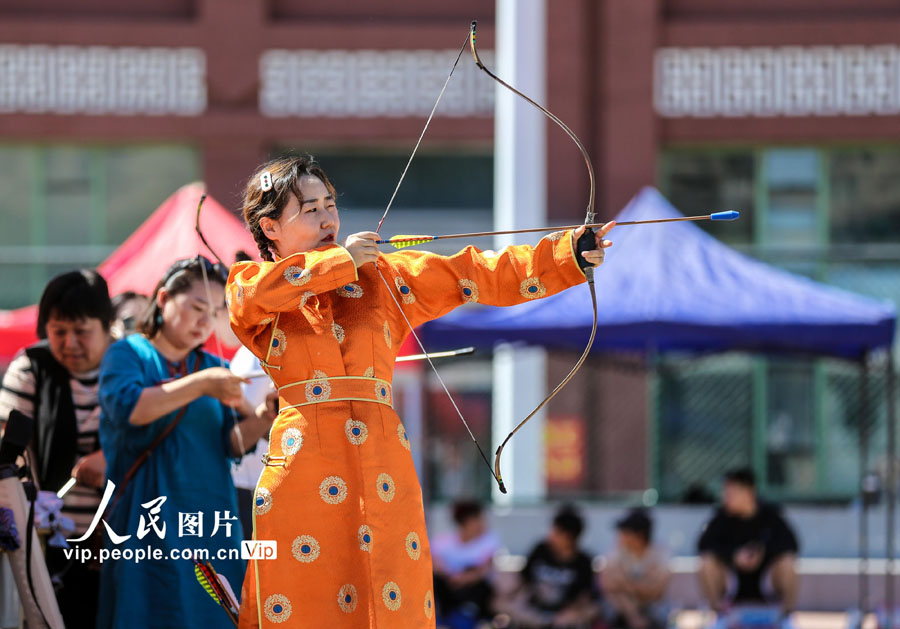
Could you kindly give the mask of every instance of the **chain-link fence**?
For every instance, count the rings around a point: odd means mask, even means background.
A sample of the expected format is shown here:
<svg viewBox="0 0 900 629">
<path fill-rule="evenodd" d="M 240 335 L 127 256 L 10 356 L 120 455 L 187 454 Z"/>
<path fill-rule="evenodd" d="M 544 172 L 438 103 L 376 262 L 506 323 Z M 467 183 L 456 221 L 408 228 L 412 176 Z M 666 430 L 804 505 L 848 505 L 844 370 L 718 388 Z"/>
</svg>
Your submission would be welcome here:
<svg viewBox="0 0 900 629">
<path fill-rule="evenodd" d="M 887 476 L 887 353 L 870 357 L 867 363 L 815 357 L 770 356 L 736 353 L 696 356 L 668 354 L 653 358 L 642 356 L 592 356 L 566 389 L 549 407 L 544 424 L 548 497 L 555 498 L 627 499 L 647 502 L 704 502 L 714 500 L 724 471 L 744 465 L 754 469 L 763 495 L 779 500 L 839 503 L 858 499 L 862 474 L 873 473 L 884 486 Z M 425 418 L 428 425 L 426 484 L 428 498 L 441 500 L 462 494 L 488 497 L 491 479 L 460 420 L 433 378 L 427 386 Z M 808 256 L 801 266 L 795 258 L 778 260 L 771 252 L 762 258 L 858 293 L 900 303 L 900 263 L 868 249 L 854 260 L 845 252 Z M 442 369 L 480 443 L 491 444 L 491 374 L 489 357 L 461 359 Z M 559 382 L 576 358 L 570 353 L 549 353 L 548 388 Z"/>
</svg>

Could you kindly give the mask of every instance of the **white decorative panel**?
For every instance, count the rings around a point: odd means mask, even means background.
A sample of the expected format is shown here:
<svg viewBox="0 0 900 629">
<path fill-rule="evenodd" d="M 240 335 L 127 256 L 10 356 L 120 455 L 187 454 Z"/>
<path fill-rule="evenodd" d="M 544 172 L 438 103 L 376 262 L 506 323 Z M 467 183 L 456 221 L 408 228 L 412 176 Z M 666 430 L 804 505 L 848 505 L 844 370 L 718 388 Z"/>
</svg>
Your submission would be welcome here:
<svg viewBox="0 0 900 629">
<path fill-rule="evenodd" d="M 391 51 L 349 50 L 269 50 L 260 58 L 260 109 L 264 115 L 275 117 L 293 116 L 306 117 L 421 117 L 429 114 L 459 50 L 397 50 Z M 463 117 L 492 115 L 495 83 L 475 66 L 470 54 L 466 52 L 456 68 L 435 115 Z M 493 62 L 493 51 L 479 53 L 488 68 Z"/>
<path fill-rule="evenodd" d="M 661 48 L 655 54 L 655 104 L 657 112 L 663 117 L 740 117 L 866 115 L 891 115 L 900 113 L 900 51 L 897 46 L 887 45 L 872 47 L 850 46 L 845 47 Z"/>
<path fill-rule="evenodd" d="M 193 116 L 203 113 L 207 102 L 205 53 L 196 48 L 162 48 L 50 46 L 36 45 L 0 45 L 0 113 L 119 115 L 176 115 Z"/>
</svg>

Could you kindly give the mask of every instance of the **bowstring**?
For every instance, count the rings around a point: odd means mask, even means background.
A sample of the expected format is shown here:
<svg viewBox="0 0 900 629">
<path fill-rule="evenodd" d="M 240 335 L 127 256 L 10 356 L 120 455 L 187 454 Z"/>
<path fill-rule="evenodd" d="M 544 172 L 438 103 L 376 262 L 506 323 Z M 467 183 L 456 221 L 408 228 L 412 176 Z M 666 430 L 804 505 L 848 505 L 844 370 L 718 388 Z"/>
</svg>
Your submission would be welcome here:
<svg viewBox="0 0 900 629">
<path fill-rule="evenodd" d="M 402 308 L 390 285 L 376 263 L 376 269 L 389 294 L 393 300 L 417 344 L 467 431 L 494 479 L 500 484 L 500 480 L 495 473 L 485 452 L 478 441 L 434 364 L 431 357 Z M 427 130 L 434 116 L 442 97 L 459 62 L 469 43 L 469 36 L 468 34 L 434 104 L 423 128 L 397 183 L 384 212 L 374 233 L 379 233 L 396 197 Z"/>
<path fill-rule="evenodd" d="M 428 128 L 433 118 L 439 103 L 460 60 L 468 44 L 469 37 L 467 36 L 435 102 L 419 137 L 402 172 L 397 184 L 375 231 L 378 234 L 390 210 L 402 183 L 413 160 Z"/>
</svg>

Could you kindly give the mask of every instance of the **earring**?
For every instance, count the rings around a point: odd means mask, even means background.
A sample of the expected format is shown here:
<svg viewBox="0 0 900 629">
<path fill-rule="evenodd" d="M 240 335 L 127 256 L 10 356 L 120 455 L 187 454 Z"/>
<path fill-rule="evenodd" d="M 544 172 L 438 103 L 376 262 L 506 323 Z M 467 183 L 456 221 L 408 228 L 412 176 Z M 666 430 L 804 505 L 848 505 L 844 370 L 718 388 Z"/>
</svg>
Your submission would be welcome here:
<svg viewBox="0 0 900 629">
<path fill-rule="evenodd" d="M 161 327 L 163 324 L 163 317 L 161 311 L 156 313 L 155 322 L 158 327 Z"/>
</svg>

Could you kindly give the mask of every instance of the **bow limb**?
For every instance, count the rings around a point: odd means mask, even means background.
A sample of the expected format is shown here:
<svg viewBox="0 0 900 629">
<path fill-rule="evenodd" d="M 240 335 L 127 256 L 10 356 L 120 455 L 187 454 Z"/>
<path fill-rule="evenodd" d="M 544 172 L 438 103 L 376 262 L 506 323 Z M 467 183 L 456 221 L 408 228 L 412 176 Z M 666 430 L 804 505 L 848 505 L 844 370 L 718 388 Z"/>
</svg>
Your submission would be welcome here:
<svg viewBox="0 0 900 629">
<path fill-rule="evenodd" d="M 499 84 L 525 100 L 544 114 L 561 128 L 576 144 L 585 161 L 589 177 L 589 196 L 585 219 L 585 231 L 578 241 L 576 249 L 577 262 L 584 272 L 589 286 L 593 311 L 593 320 L 590 337 L 582 354 L 572 369 L 544 400 L 509 433 L 496 450 L 493 471 L 501 493 L 508 493 L 502 478 L 500 462 L 503 450 L 512 437 L 517 432 L 552 400 L 569 382 L 581 367 L 589 354 L 595 338 L 598 318 L 593 272 L 593 266 L 586 262 L 581 255 L 585 251 L 596 248 L 593 231 L 589 226 L 595 222 L 595 176 L 591 160 L 583 144 L 574 132 L 553 113 L 497 76 L 484 65 L 479 56 L 476 45 L 476 21 L 471 24 L 469 41 L 472 54 L 478 67 Z"/>
<path fill-rule="evenodd" d="M 224 269 L 229 268 L 214 250 L 205 238 L 200 227 L 200 216 L 203 204 L 207 196 L 204 192 L 200 198 L 198 203 L 196 215 L 195 230 L 204 246 Z M 200 265 L 208 304 L 213 313 L 213 320 L 216 321 L 216 311 L 212 296 L 211 286 L 209 280 L 206 264 L 201 263 Z M 234 407 L 229 407 L 234 422 L 233 431 L 237 437 L 241 456 L 246 452 L 241 431 L 239 427 L 239 419 L 238 414 Z M 226 368 L 221 340 L 216 330 L 214 334 L 216 349 L 219 361 L 221 367 Z"/>
</svg>

